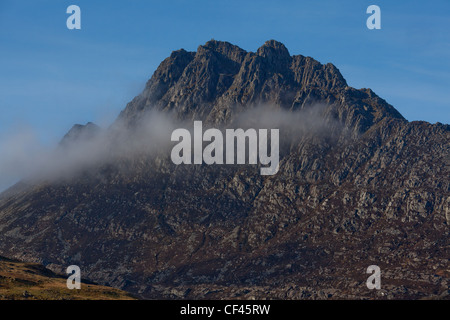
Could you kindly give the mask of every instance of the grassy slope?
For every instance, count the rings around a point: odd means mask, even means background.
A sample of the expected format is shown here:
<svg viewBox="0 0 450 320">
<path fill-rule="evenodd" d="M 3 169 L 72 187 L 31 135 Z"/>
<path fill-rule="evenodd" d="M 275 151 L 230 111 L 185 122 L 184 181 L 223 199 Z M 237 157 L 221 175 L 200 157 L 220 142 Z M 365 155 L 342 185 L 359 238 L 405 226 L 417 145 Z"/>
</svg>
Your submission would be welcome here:
<svg viewBox="0 0 450 320">
<path fill-rule="evenodd" d="M 0 300 L 102 300 L 131 300 L 136 298 L 123 291 L 114 288 L 82 282 L 80 290 L 69 290 L 66 285 L 67 277 L 56 274 L 39 264 L 26 263 L 1 257 L 0 258 Z"/>
</svg>

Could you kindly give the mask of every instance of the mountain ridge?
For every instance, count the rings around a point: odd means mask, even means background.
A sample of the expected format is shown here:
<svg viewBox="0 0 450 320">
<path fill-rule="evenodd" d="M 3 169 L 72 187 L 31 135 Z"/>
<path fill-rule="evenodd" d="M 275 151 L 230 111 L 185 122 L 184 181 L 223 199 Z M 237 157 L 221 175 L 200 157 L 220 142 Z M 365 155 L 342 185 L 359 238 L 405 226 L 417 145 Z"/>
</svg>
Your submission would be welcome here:
<svg viewBox="0 0 450 320">
<path fill-rule="evenodd" d="M 366 121 L 378 120 L 386 116 L 404 119 L 398 111 L 381 99 L 369 89 L 356 90 L 348 86 L 338 69 L 330 63 L 323 65 L 312 58 L 299 55 L 291 57 L 284 45 L 273 40 L 269 40 L 254 53 L 245 51 L 229 43 L 213 40 L 199 47 L 196 53 L 181 50 L 172 52 L 171 56 L 163 61 L 147 84 L 142 94 L 133 99 L 119 115 L 119 119 L 130 118 L 149 107 L 167 111 L 175 111 L 179 117 L 197 118 L 213 122 L 223 121 L 231 117 L 223 115 L 234 111 L 230 106 L 247 106 L 270 102 L 293 110 L 300 109 L 317 101 L 331 103 L 339 99 L 342 105 L 354 96 L 373 108 L 368 112 L 358 111 Z M 354 105 L 349 110 L 337 110 L 342 113 L 351 113 L 354 108 L 363 109 L 363 106 Z M 267 87 L 271 95 L 264 93 Z M 216 106 L 210 111 L 211 105 Z"/>
<path fill-rule="evenodd" d="M 409 122 L 393 107 L 369 89 L 356 89 L 349 87 L 337 68 L 300 55 L 291 56 L 282 43 L 271 40 L 252 53 L 228 43 L 213 40 L 197 48 L 197 52 L 175 51 L 161 63 L 147 83 L 143 92 L 128 103 L 112 127 L 123 126 L 133 131 L 141 120 L 156 112 L 184 121 L 203 120 L 209 126 L 232 126 L 253 123 L 279 123 L 281 131 L 280 171 L 274 176 L 261 177 L 256 166 L 222 165 L 173 165 L 165 148 L 157 154 L 127 154 L 111 164 L 98 164 L 84 174 L 69 181 L 47 181 L 18 188 L 0 196 L 0 254 L 43 264 L 53 270 L 62 270 L 69 264 L 77 264 L 90 279 L 128 291 L 145 298 L 194 299 L 261 298 L 278 299 L 404 299 L 446 295 L 448 284 L 448 240 L 450 220 L 449 144 L 450 125 Z M 377 264 L 382 270 L 383 291 L 370 291 L 365 285 L 367 266 Z M 133 143 L 131 134 L 125 142 Z"/>
</svg>

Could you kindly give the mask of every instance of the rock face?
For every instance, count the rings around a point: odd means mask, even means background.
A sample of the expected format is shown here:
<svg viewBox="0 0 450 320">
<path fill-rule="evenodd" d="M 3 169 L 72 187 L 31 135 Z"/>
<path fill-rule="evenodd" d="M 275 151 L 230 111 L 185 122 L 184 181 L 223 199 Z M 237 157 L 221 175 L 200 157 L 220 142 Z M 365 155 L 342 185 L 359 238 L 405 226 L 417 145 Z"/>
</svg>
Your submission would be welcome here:
<svg viewBox="0 0 450 320">
<path fill-rule="evenodd" d="M 415 298 L 432 297 L 449 298 L 449 293 L 450 135 L 450 125 L 406 121 L 399 112 L 369 89 L 350 88 L 337 68 L 331 64 L 324 65 L 309 57 L 291 55 L 283 44 L 272 40 L 267 42 L 253 54 L 229 43 L 212 40 L 199 47 L 197 52 L 175 51 L 160 64 L 141 94 L 132 100 L 121 113 L 117 121 L 131 130 L 147 111 L 156 110 L 182 121 L 202 120 L 210 125 L 232 125 L 244 113 L 266 106 L 274 112 L 281 112 L 295 121 L 289 130 L 281 126 L 280 170 L 274 176 L 261 176 L 257 167 L 233 165 L 174 165 L 170 160 L 170 152 L 155 156 L 143 155 L 118 161 L 116 166 L 100 166 L 92 172 L 69 182 L 46 182 L 30 185 L 23 183 L 0 195 L 0 255 L 38 262 L 58 271 L 72 264 L 79 265 L 85 277 L 102 284 L 115 286 L 146 298 L 222 299 L 227 298 L 327 299 L 332 298 Z M 376 264 L 382 269 L 381 290 L 369 290 L 366 285 L 366 267 Z"/>
</svg>

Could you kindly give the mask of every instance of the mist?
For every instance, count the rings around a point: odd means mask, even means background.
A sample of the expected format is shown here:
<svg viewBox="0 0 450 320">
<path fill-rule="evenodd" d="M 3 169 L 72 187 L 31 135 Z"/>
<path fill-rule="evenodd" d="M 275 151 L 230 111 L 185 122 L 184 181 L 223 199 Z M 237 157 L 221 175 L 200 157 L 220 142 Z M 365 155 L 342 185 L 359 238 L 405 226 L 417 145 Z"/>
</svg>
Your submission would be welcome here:
<svg viewBox="0 0 450 320">
<path fill-rule="evenodd" d="M 252 128 L 258 129 L 261 128 L 276 128 L 280 129 L 280 133 L 290 142 L 294 142 L 306 135 L 327 136 L 335 129 L 343 127 L 334 117 L 327 117 L 328 105 L 320 103 L 316 103 L 303 109 L 293 111 L 276 106 L 266 104 L 257 106 L 253 108 L 247 109 L 240 113 L 233 121 L 233 127 Z"/>
<path fill-rule="evenodd" d="M 162 152 L 171 145 L 170 136 L 171 132 L 182 124 L 165 114 L 153 111 L 147 113 L 132 127 L 123 121 L 118 120 L 109 127 L 92 134 L 82 131 L 74 137 L 64 137 L 57 146 L 46 146 L 39 141 L 37 133 L 30 128 L 20 130 L 0 138 L 0 193 L 20 180 L 32 182 L 43 180 L 50 181 L 62 179 L 69 179 L 87 170 L 106 164 L 113 164 L 117 159 L 131 158 L 137 155 L 150 155 Z"/>
<path fill-rule="evenodd" d="M 0 138 L 0 192 L 20 180 L 35 181 L 44 180 L 49 181 L 61 179 L 70 179 L 87 170 L 106 164 L 113 164 L 119 159 L 129 159 L 141 155 L 150 156 L 158 154 L 170 157 L 170 148 L 176 144 L 170 140 L 172 131 L 178 128 L 185 128 L 192 131 L 193 121 L 182 121 L 166 112 L 159 112 L 153 110 L 142 115 L 137 122 L 132 125 L 124 121 L 118 120 L 108 127 L 92 134 L 81 131 L 77 136 L 69 139 L 64 138 L 58 146 L 46 146 L 40 143 L 36 133 L 29 129 L 22 130 L 13 134 Z M 290 144 L 294 143 L 306 135 L 311 136 L 330 136 L 334 128 L 339 127 L 340 123 L 325 116 L 327 109 L 325 105 L 318 104 L 299 111 L 292 111 L 269 105 L 262 105 L 247 109 L 239 113 L 227 124 L 222 124 L 220 129 L 231 128 L 280 129 L 280 144 Z M 205 127 L 210 126 L 205 122 Z"/>
</svg>

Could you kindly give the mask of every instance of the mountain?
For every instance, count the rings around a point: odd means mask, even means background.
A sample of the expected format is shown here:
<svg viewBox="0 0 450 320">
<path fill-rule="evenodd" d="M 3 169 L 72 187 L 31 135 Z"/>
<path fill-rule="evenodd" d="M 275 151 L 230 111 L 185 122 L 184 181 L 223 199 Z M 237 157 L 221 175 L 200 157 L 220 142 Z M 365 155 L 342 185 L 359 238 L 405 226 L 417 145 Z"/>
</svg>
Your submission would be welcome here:
<svg viewBox="0 0 450 320">
<path fill-rule="evenodd" d="M 71 264 L 79 265 L 86 277 L 98 283 L 122 289 L 144 298 L 183 299 L 390 299 L 449 298 L 450 155 L 450 125 L 441 123 L 409 122 L 392 106 L 369 89 L 350 88 L 336 67 L 301 55 L 291 55 L 284 45 L 274 40 L 267 41 L 255 52 L 248 52 L 230 43 L 212 40 L 192 51 L 176 50 L 158 66 L 142 93 L 129 102 L 113 125 L 99 133 L 92 125 L 75 127 L 76 137 L 109 136 L 101 149 L 106 155 L 76 176 L 58 180 L 23 181 L 0 195 L 0 254 L 26 261 L 38 262 L 59 273 Z M 170 159 L 170 135 L 161 135 L 157 141 L 166 141 L 150 152 L 141 142 L 178 123 L 192 130 L 193 120 L 202 120 L 205 127 L 230 128 L 248 127 L 280 128 L 280 160 L 278 173 L 260 176 L 259 165 L 174 165 Z M 369 290 L 366 285 L 370 264 L 381 268 L 381 290 Z"/>
</svg>

